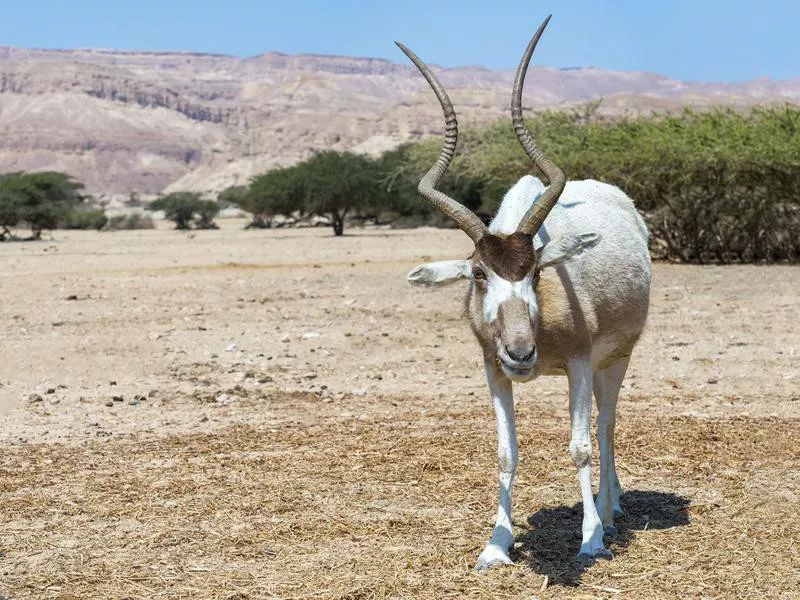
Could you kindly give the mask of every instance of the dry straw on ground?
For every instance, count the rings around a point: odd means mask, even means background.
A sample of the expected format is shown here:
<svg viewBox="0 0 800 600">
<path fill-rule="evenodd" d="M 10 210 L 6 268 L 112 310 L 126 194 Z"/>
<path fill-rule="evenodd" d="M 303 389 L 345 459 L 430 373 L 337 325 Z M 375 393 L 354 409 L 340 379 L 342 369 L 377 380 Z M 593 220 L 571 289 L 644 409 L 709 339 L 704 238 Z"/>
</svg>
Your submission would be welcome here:
<svg viewBox="0 0 800 600">
<path fill-rule="evenodd" d="M 576 476 L 563 447 L 567 430 L 562 421 L 528 409 L 521 420 L 522 468 L 517 485 L 517 566 L 478 576 L 469 570 L 489 529 L 494 498 L 492 445 L 485 411 L 474 407 L 461 412 L 433 411 L 420 418 L 418 410 L 360 419 L 328 417 L 317 424 L 270 427 L 233 426 L 211 434 L 194 434 L 147 441 L 101 441 L 73 448 L 30 444 L 5 453 L 0 480 L 3 500 L 5 553 L 2 584 L 17 598 L 246 598 L 517 597 L 566 598 L 620 596 L 635 598 L 696 597 L 762 598 L 795 597 L 800 585 L 800 558 L 794 521 L 798 476 L 795 442 L 800 432 L 797 421 L 738 419 L 712 422 L 689 418 L 622 418 L 618 447 L 620 469 L 627 487 L 619 537 L 610 542 L 616 559 L 583 570 L 571 560 L 580 545 L 580 506 L 574 505 Z M 286 403 L 301 411 L 315 411 L 321 403 L 317 397 L 273 396 L 266 403 Z"/>
</svg>

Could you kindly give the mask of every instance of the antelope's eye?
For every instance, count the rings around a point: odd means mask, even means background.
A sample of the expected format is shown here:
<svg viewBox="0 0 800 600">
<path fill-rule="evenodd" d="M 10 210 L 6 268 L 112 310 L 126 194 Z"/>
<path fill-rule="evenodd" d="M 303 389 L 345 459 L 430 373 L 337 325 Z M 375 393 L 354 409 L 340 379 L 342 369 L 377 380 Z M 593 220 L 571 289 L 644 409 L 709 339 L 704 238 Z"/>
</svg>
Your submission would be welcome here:
<svg viewBox="0 0 800 600">
<path fill-rule="evenodd" d="M 475 266 L 472 271 L 473 277 L 474 280 L 485 281 L 486 279 L 486 275 L 484 271 L 479 267 Z"/>
</svg>

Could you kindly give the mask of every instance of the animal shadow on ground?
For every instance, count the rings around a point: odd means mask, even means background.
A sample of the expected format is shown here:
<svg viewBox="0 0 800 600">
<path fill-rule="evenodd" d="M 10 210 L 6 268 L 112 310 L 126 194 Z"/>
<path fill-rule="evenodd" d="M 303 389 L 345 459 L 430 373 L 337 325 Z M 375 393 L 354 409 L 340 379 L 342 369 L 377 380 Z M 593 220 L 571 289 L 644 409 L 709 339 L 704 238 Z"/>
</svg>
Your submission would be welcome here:
<svg viewBox="0 0 800 600">
<path fill-rule="evenodd" d="M 572 507 L 562 506 L 543 509 L 528 517 L 529 530 L 516 538 L 518 558 L 526 560 L 533 571 L 548 577 L 550 585 L 576 586 L 587 566 L 579 563 L 575 557 L 580 548 L 583 505 L 581 501 Z M 689 500 L 676 494 L 653 491 L 635 491 L 625 492 L 621 499 L 624 515 L 614 521 L 618 534 L 605 539 L 607 546 L 615 556 L 623 554 L 626 548 L 635 538 L 635 532 L 650 529 L 667 529 L 689 524 L 688 508 Z"/>
</svg>

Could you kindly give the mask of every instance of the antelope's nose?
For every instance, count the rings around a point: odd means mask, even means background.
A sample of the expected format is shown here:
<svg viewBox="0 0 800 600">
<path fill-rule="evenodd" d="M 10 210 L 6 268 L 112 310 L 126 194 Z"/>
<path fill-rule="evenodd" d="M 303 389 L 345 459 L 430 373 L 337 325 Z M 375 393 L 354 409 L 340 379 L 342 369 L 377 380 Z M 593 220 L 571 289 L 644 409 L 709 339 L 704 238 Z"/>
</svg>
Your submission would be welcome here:
<svg viewBox="0 0 800 600">
<path fill-rule="evenodd" d="M 530 347 L 530 350 L 526 353 L 527 347 L 522 347 L 512 348 L 507 345 L 506 344 L 505 349 L 510 358 L 518 362 L 527 362 L 531 360 L 535 354 L 536 348 L 535 344 Z"/>
</svg>

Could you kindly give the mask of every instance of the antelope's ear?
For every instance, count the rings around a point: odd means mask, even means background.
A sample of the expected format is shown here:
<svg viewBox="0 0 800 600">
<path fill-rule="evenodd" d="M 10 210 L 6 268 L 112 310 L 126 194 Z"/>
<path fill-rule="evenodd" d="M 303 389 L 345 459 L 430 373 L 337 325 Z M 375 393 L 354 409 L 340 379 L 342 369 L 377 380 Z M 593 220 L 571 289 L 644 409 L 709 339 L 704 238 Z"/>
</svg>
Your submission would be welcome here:
<svg viewBox="0 0 800 600">
<path fill-rule="evenodd" d="M 565 236 L 557 238 L 549 242 L 542 248 L 538 252 L 538 269 L 557 266 L 578 256 L 588 249 L 596 245 L 600 241 L 601 235 L 594 233 L 588 233 L 576 236 Z"/>
<path fill-rule="evenodd" d="M 408 273 L 407 280 L 413 285 L 423 287 L 437 287 L 447 285 L 461 279 L 471 279 L 471 263 L 467 260 L 455 260 L 430 263 L 417 266 Z"/>
</svg>

